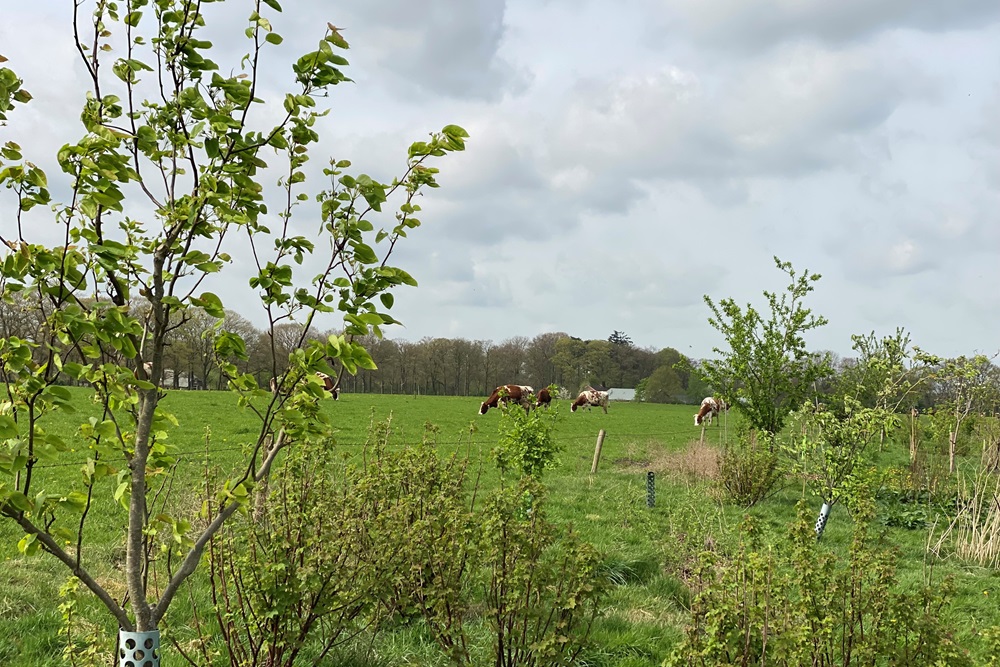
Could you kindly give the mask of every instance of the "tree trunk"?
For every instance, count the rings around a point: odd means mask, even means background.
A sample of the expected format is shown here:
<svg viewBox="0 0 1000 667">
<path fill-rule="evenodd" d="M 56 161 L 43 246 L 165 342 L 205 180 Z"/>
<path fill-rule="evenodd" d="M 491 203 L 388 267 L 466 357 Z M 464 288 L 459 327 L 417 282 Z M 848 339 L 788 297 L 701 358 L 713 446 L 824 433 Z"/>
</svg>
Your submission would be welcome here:
<svg viewBox="0 0 1000 667">
<path fill-rule="evenodd" d="M 952 474 L 955 472 L 955 463 L 957 444 L 957 439 L 958 429 L 956 425 L 956 429 L 949 431 L 949 473 Z"/>
</svg>

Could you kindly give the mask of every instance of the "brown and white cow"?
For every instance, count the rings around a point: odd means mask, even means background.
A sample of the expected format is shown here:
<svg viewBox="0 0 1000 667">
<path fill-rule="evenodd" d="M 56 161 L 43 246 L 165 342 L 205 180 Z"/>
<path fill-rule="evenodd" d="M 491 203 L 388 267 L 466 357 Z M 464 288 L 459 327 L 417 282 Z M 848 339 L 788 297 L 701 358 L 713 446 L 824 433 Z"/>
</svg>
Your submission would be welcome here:
<svg viewBox="0 0 1000 667">
<path fill-rule="evenodd" d="M 335 381 L 327 374 L 320 372 L 316 372 L 315 374 L 322 384 L 324 391 L 328 392 L 333 398 L 335 400 L 339 400 L 339 387 L 335 385 Z M 277 395 L 279 386 L 279 382 L 278 378 L 272 377 L 269 381 L 269 386 L 272 394 Z"/>
<path fill-rule="evenodd" d="M 580 393 L 575 401 L 571 404 L 571 412 L 575 412 L 580 407 L 585 407 L 589 410 L 591 406 L 603 408 L 605 415 L 608 411 L 609 397 L 609 392 L 591 389 L 587 389 Z"/>
<path fill-rule="evenodd" d="M 548 387 L 544 387 L 537 393 L 535 407 L 549 407 L 551 403 L 552 399 L 551 393 Z"/>
<path fill-rule="evenodd" d="M 534 392 L 532 386 L 507 384 L 497 387 L 487 399 L 480 405 L 479 414 L 486 414 L 490 408 L 497 408 L 501 402 L 507 403 L 514 402 L 529 410 L 531 406 L 531 396 Z"/>
<path fill-rule="evenodd" d="M 729 407 L 722 398 L 707 397 L 702 400 L 699 411 L 695 415 L 695 425 L 701 425 L 703 421 L 707 421 L 707 425 L 711 425 L 714 417 L 718 416 L 721 412 L 728 411 Z"/>
<path fill-rule="evenodd" d="M 339 400 L 339 388 L 336 384 L 333 378 L 326 374 L 321 372 L 316 372 L 315 375 L 319 378 L 323 385 L 324 390 L 330 393 L 334 400 Z"/>
</svg>

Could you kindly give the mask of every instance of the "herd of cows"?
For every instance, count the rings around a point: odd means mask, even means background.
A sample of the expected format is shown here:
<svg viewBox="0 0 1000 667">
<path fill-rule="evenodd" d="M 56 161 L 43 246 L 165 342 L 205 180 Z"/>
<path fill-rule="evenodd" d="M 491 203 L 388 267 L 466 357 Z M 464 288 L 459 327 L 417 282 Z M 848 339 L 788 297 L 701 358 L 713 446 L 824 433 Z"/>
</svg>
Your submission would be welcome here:
<svg viewBox="0 0 1000 667">
<path fill-rule="evenodd" d="M 543 388 L 536 393 L 532 386 L 508 384 L 498 386 L 486 400 L 480 404 L 479 414 L 485 415 L 490 408 L 497 408 L 501 404 L 515 403 L 528 411 L 534 408 L 547 407 L 551 404 L 552 396 L 549 387 Z M 609 392 L 588 387 L 577 396 L 571 405 L 571 411 L 576 412 L 578 408 L 600 407 L 607 415 L 609 402 Z M 695 425 L 711 425 L 713 419 L 721 413 L 729 410 L 729 406 L 721 398 L 707 397 L 701 402 L 699 410 L 695 415 Z M 322 384 L 324 389 L 335 400 L 339 400 L 339 388 L 333 379 L 327 374 L 316 372 L 316 376 Z M 278 378 L 270 378 L 270 387 L 272 394 L 278 395 L 280 387 Z"/>
<path fill-rule="evenodd" d="M 479 414 L 486 414 L 490 408 L 496 408 L 502 403 L 514 403 L 523 407 L 526 411 L 538 407 L 548 407 L 552 400 L 549 388 L 543 388 L 536 395 L 532 386 L 508 384 L 497 387 L 490 396 L 480 405 Z M 580 407 L 601 407 L 607 414 L 609 399 L 609 392 L 588 388 L 581 392 L 571 406 L 571 411 L 575 412 Z"/>
<path fill-rule="evenodd" d="M 532 386 L 509 384 L 498 386 L 486 400 L 481 403 L 479 414 L 484 415 L 491 408 L 497 408 L 502 403 L 506 404 L 511 403 L 519 405 L 529 412 L 532 408 L 548 407 L 553 399 L 548 387 L 542 389 L 536 394 Z M 571 405 L 571 411 L 575 412 L 579 408 L 601 407 L 606 415 L 608 411 L 609 392 L 588 387 L 578 395 Z M 707 397 L 701 402 L 699 410 L 695 415 L 695 425 L 711 425 L 713 419 L 721 413 L 729 410 L 729 406 L 721 398 Z"/>
</svg>

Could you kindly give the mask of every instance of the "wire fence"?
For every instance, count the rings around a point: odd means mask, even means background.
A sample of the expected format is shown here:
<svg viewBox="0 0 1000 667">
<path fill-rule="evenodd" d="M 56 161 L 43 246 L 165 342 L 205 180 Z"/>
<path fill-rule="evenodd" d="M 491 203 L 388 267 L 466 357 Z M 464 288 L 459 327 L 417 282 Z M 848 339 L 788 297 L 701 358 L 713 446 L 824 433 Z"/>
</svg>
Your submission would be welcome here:
<svg viewBox="0 0 1000 667">
<path fill-rule="evenodd" d="M 626 432 L 622 433 L 606 429 L 606 439 L 611 442 L 628 440 L 639 441 L 656 441 L 690 434 L 692 439 L 699 439 L 701 428 L 689 429 L 661 430 L 645 432 Z M 213 446 L 179 450 L 169 452 L 170 456 L 179 462 L 198 457 L 204 457 L 222 453 L 246 450 L 250 444 Z M 438 446 L 454 446 L 484 444 L 493 444 L 491 440 L 486 438 L 466 438 L 445 440 L 434 438 L 433 443 Z M 594 443 L 598 433 L 586 435 L 562 435 L 558 437 L 562 442 L 582 443 Z M 36 465 L 35 470 L 55 468 L 77 467 L 83 464 L 79 460 L 72 462 L 49 463 Z M 392 439 L 389 446 L 394 449 L 401 449 L 422 444 L 421 440 L 406 439 L 401 441 L 397 438 Z M 361 441 L 339 441 L 335 436 L 331 438 L 334 447 L 360 448 L 372 443 Z"/>
</svg>

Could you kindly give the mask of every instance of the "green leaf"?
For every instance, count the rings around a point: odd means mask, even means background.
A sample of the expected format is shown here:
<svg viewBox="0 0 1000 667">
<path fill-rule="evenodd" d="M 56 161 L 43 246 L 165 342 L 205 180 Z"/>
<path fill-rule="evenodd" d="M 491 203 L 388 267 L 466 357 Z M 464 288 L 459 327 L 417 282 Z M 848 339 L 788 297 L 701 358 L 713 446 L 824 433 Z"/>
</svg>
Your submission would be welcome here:
<svg viewBox="0 0 1000 667">
<path fill-rule="evenodd" d="M 126 480 L 121 482 L 116 489 L 113 495 L 115 501 L 119 503 L 123 507 L 127 508 L 128 502 L 129 481 Z"/>
<path fill-rule="evenodd" d="M 0 414 L 0 439 L 5 439 L 16 438 L 18 435 L 18 431 L 17 424 L 11 416 Z"/>
<path fill-rule="evenodd" d="M 26 556 L 32 556 L 39 551 L 41 545 L 37 540 L 36 535 L 32 534 L 25 534 L 18 543 L 18 550 Z"/>
<path fill-rule="evenodd" d="M 362 264 L 375 264 L 379 262 L 377 255 L 371 247 L 363 243 L 359 243 L 354 246 L 355 259 Z"/>
<path fill-rule="evenodd" d="M 216 158 L 220 155 L 219 144 L 219 140 L 216 138 L 209 138 L 205 140 L 204 144 L 207 156 L 212 159 Z"/>
<path fill-rule="evenodd" d="M 33 508 L 32 502 L 25 496 L 25 494 L 19 491 L 12 491 L 7 497 L 7 502 L 9 503 L 17 509 L 26 512 L 31 511 Z"/>
<path fill-rule="evenodd" d="M 221 318 L 225 317 L 225 311 L 221 299 L 213 293 L 209 292 L 205 292 L 199 297 L 192 297 L 191 302 L 192 304 L 201 308 L 211 317 Z"/>
</svg>

